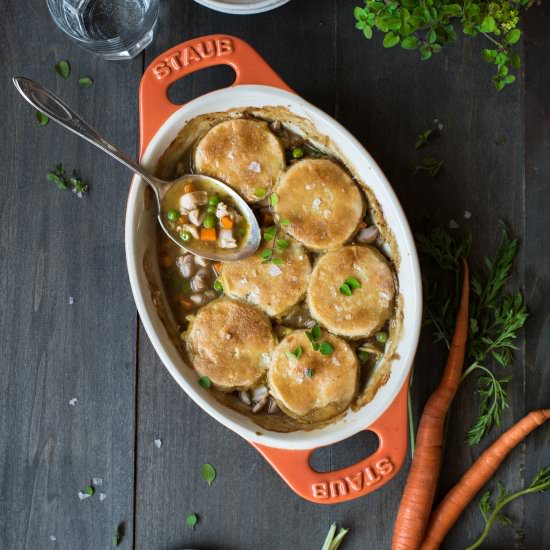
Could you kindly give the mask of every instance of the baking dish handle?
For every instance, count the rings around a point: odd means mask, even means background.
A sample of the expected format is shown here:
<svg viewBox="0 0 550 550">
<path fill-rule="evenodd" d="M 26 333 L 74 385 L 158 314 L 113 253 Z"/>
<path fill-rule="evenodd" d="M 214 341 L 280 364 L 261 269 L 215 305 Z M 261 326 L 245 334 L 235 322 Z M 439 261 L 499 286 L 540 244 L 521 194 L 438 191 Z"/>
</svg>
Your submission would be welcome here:
<svg viewBox="0 0 550 550">
<path fill-rule="evenodd" d="M 269 85 L 288 91 L 292 91 L 255 50 L 246 42 L 233 36 L 225 35 L 210 35 L 186 41 L 166 51 L 153 60 L 146 69 L 141 80 L 139 96 L 141 145 L 140 150 L 141 154 L 160 127 L 182 105 L 176 105 L 169 100 L 167 93 L 169 86 L 179 79 L 196 71 L 217 65 L 226 64 L 232 67 L 236 73 L 236 79 L 232 85 L 247 84 Z"/>
<path fill-rule="evenodd" d="M 395 477 L 405 461 L 407 450 L 407 405 L 408 377 L 398 395 L 390 406 L 374 424 L 368 427 L 368 431 L 372 431 L 379 437 L 379 446 L 376 452 L 358 463 L 338 471 L 317 472 L 310 467 L 309 459 L 315 449 L 305 450 L 287 450 L 268 447 L 255 443 L 251 443 L 274 468 L 293 491 L 307 500 L 320 504 L 334 504 L 357 498 L 379 489 Z"/>
</svg>

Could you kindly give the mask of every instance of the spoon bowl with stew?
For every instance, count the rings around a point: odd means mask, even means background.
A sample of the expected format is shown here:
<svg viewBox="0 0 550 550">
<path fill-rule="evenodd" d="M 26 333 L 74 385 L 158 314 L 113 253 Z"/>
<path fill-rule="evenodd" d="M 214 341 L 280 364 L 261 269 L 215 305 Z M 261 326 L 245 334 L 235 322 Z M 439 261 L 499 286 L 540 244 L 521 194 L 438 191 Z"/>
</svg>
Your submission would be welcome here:
<svg viewBox="0 0 550 550">
<path fill-rule="evenodd" d="M 156 197 L 159 223 L 166 235 L 181 248 L 196 255 L 215 261 L 236 261 L 252 255 L 260 246 L 261 234 L 258 222 L 252 210 L 243 198 L 231 187 L 217 179 L 199 174 L 186 174 L 173 181 L 164 181 L 150 174 L 115 146 L 110 143 L 53 93 L 34 81 L 23 77 L 13 77 L 13 83 L 22 96 L 34 107 L 62 126 L 91 143 L 117 160 L 142 178 L 152 189 Z"/>
</svg>

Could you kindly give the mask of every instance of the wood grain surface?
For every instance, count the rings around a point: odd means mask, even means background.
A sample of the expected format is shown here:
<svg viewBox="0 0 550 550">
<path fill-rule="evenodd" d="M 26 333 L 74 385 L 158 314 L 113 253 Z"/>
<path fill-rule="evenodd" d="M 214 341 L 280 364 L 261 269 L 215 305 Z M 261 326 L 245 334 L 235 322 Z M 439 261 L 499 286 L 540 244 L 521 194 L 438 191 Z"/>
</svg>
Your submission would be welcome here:
<svg viewBox="0 0 550 550">
<path fill-rule="evenodd" d="M 363 499 L 331 507 L 312 504 L 296 497 L 251 446 L 206 415 L 185 395 L 163 367 L 138 320 L 126 273 L 123 228 L 129 173 L 106 156 L 54 124 L 38 127 L 32 109 L 17 96 L 9 77 L 20 74 L 38 80 L 63 97 L 124 151 L 137 153 L 137 90 L 144 67 L 159 53 L 186 39 L 219 31 L 248 40 L 295 91 L 336 118 L 366 146 L 394 185 L 415 233 L 453 221 L 474 236 L 474 259 L 492 252 L 499 238 L 498 220 L 506 220 L 522 243 L 512 282 L 524 288 L 531 315 L 515 361 L 511 405 L 503 417 L 506 426 L 532 408 L 549 405 L 550 373 L 550 231 L 550 124 L 549 5 L 534 9 L 525 17 L 524 65 L 517 83 L 498 94 L 490 82 L 492 69 L 480 57 L 481 40 L 460 40 L 424 64 L 402 49 L 383 50 L 379 39 L 368 42 L 354 29 L 353 0 L 295 0 L 272 12 L 246 17 L 218 14 L 187 0 L 164 0 L 154 42 L 140 57 L 128 62 L 105 62 L 76 47 L 52 24 L 44 2 L 7 0 L 2 5 L 0 27 L 1 166 L 0 186 L 0 549 L 107 549 L 116 524 L 126 524 L 121 549 L 282 550 L 318 550 L 332 521 L 352 528 L 342 549 L 389 548 L 394 517 L 405 478 L 405 468 L 391 484 Z M 546 494 L 519 499 L 508 509 L 514 525 L 495 527 L 484 548 L 536 550 L 550 549 L 550 497 Z M 475 414 L 474 385 L 466 383 L 454 404 L 441 492 L 450 487 L 481 450 L 462 443 Z M 539 467 L 550 464 L 549 432 L 542 428 L 510 456 L 497 476 L 514 490 L 530 480 Z M 444 355 L 425 333 L 418 351 L 413 395 L 416 418 L 437 381 Z M 316 453 L 315 465 L 321 469 L 340 468 L 374 451 L 375 439 L 364 434 Z M 170 96 L 181 102 L 231 83 L 231 70 L 218 68 L 197 73 L 175 85 Z M 45 180 L 46 172 L 61 160 L 68 169 L 77 168 L 90 186 L 90 195 L 81 199 Z M 446 540 L 444 550 L 460 550 L 477 538 L 482 526 L 478 508 L 472 504 Z M 446 162 L 439 177 L 411 176 L 411 167 L 423 156 L 441 158 Z M 431 126 L 436 118 L 444 124 L 442 133 L 425 152 L 413 150 L 417 133 Z M 59 59 L 70 59 L 73 74 L 67 82 L 59 78 L 52 68 Z M 201 479 L 199 471 L 205 461 L 215 465 L 218 475 L 211 488 Z M 77 496 L 95 476 L 104 480 L 94 496 L 81 501 Z M 195 511 L 201 520 L 194 530 L 184 524 L 186 515 Z M 85 74 L 94 77 L 93 87 L 82 90 L 76 80 Z"/>
</svg>

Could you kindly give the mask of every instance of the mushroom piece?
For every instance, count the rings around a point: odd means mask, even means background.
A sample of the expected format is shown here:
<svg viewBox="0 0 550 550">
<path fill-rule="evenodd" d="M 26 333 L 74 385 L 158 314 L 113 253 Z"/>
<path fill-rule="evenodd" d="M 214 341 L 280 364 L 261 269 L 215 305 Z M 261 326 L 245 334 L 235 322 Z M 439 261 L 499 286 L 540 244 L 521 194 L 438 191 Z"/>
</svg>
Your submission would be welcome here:
<svg viewBox="0 0 550 550">
<path fill-rule="evenodd" d="M 223 202 L 224 201 L 218 203 L 216 211 L 216 218 L 221 219 L 226 216 L 232 218 L 234 213 L 233 209 L 229 207 Z"/>
<path fill-rule="evenodd" d="M 194 292 L 200 292 L 204 291 L 208 287 L 210 276 L 208 271 L 204 268 L 201 268 L 196 274 L 193 278 L 191 282 L 191 287 Z"/>
<path fill-rule="evenodd" d="M 189 212 L 188 217 L 189 221 L 192 223 L 196 226 L 200 226 L 202 223 L 206 214 L 206 213 L 203 209 L 202 211 L 198 209 L 194 209 Z"/>
<path fill-rule="evenodd" d="M 194 294 L 189 297 L 189 298 L 192 302 L 198 305 L 202 304 L 203 303 L 205 298 L 203 294 Z"/>
<path fill-rule="evenodd" d="M 184 194 L 180 198 L 180 208 L 185 211 L 190 211 L 207 204 L 208 200 L 208 195 L 206 191 L 193 191 Z"/>
<path fill-rule="evenodd" d="M 360 243 L 369 244 L 375 242 L 378 237 L 379 231 L 375 225 L 371 225 L 367 227 L 360 230 L 357 235 L 356 241 Z"/>
<path fill-rule="evenodd" d="M 182 276 L 187 279 L 191 277 L 195 270 L 195 265 L 193 260 L 193 256 L 190 254 L 184 254 L 186 255 L 179 256 L 176 260 L 176 264 Z"/>
<path fill-rule="evenodd" d="M 233 230 L 224 228 L 219 230 L 219 246 L 222 248 L 237 248 L 237 243 L 233 235 Z"/>
</svg>

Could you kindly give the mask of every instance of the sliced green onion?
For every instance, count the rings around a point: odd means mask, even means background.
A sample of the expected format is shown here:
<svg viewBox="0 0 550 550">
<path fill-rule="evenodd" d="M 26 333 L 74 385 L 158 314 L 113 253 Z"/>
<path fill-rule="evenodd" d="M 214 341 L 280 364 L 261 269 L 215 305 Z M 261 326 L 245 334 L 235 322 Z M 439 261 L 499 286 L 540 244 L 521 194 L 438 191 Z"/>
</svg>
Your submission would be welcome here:
<svg viewBox="0 0 550 550">
<path fill-rule="evenodd" d="M 217 206 L 221 200 L 222 199 L 218 196 L 220 195 L 214 195 L 208 198 L 208 205 L 213 206 Z"/>
<path fill-rule="evenodd" d="M 386 330 L 382 330 L 378 332 L 377 332 L 375 336 L 376 341 L 381 344 L 385 344 L 388 340 L 389 336 L 388 332 Z"/>
<path fill-rule="evenodd" d="M 333 349 L 332 345 L 328 342 L 325 341 L 320 344 L 319 352 L 324 356 L 328 356 L 332 354 L 334 350 Z"/>
<path fill-rule="evenodd" d="M 179 235 L 180 239 L 185 242 L 187 242 L 191 240 L 192 238 L 192 236 L 190 232 L 188 231 L 182 231 Z"/>
<path fill-rule="evenodd" d="M 221 293 L 222 291 L 223 293 L 223 286 L 219 278 L 217 279 L 216 279 L 213 286 L 216 291 Z"/>
</svg>

